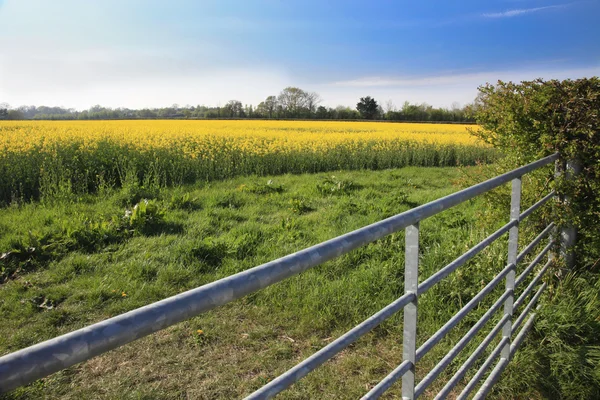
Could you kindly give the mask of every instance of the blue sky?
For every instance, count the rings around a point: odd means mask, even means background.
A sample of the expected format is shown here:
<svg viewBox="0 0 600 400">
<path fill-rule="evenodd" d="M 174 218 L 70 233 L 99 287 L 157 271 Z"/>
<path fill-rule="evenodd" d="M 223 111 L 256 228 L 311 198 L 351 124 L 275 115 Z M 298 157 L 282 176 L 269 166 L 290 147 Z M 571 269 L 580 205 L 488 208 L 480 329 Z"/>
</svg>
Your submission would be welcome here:
<svg viewBox="0 0 600 400">
<path fill-rule="evenodd" d="M 321 93 L 325 105 L 354 105 L 360 96 L 371 95 L 383 103 L 389 100 L 400 106 L 405 100 L 449 107 L 455 101 L 463 105 L 474 98 L 477 86 L 486 82 L 543 78 L 575 78 L 600 74 L 600 1 L 553 1 L 531 0 L 455 1 L 265 1 L 52 0 L 0 0 L 0 101 L 15 105 L 30 104 L 60 105 L 82 109 L 98 103 L 106 106 L 149 107 L 176 104 L 222 104 L 231 99 L 254 104 L 290 85 Z"/>
</svg>

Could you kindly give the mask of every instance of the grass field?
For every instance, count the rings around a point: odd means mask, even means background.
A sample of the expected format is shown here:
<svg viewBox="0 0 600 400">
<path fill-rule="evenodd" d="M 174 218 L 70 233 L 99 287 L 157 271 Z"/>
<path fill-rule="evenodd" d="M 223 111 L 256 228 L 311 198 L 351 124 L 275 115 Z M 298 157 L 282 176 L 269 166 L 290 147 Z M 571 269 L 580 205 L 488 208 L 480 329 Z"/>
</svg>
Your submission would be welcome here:
<svg viewBox="0 0 600 400">
<path fill-rule="evenodd" d="M 8 253 L 0 286 L 0 354 L 4 354 L 260 264 L 459 190 L 465 172 L 476 175 L 478 168 L 407 168 L 378 171 L 341 171 L 315 174 L 242 177 L 169 189 L 145 190 L 143 197 L 151 199 L 142 212 L 127 213 L 140 199 L 140 187 L 105 191 L 98 195 L 83 195 L 75 201 L 57 200 L 15 205 L 0 210 L 0 251 Z M 9 394 L 7 398 L 120 398 L 143 399 L 184 398 L 227 399 L 243 397 L 292 366 L 403 294 L 404 237 L 400 232 L 260 292 L 56 374 Z M 402 361 L 402 317 L 400 313 L 281 395 L 281 399 L 348 399 L 360 397 Z M 506 242 L 500 241 L 420 298 L 418 342 L 422 343 L 505 265 Z M 485 225 L 478 215 L 484 203 L 476 199 L 422 222 L 420 276 L 427 277 L 497 228 Z M 507 373 L 512 375 L 508 386 L 501 381 L 495 396 L 503 398 L 519 393 L 526 397 L 542 397 L 535 388 L 522 384 L 541 372 L 519 354 Z M 419 379 L 487 308 L 483 304 L 418 364 Z M 450 367 L 452 372 L 472 349 L 470 345 Z M 431 397 L 442 386 L 440 377 L 426 397 Z M 390 389 L 390 398 L 400 397 L 400 384 Z"/>
<path fill-rule="evenodd" d="M 74 121 L 68 122 L 38 121 L 0 122 L 0 203 L 35 200 L 59 195 L 94 193 L 110 188 L 136 184 L 146 186 L 165 187 L 253 174 L 312 173 L 343 169 L 352 170 L 370 169 L 375 170 L 408 166 L 446 166 L 469 165 L 494 160 L 497 154 L 492 148 L 484 146 L 468 133 L 466 125 L 432 124 L 400 124 L 365 122 L 296 121 L 153 121 Z"/>
</svg>

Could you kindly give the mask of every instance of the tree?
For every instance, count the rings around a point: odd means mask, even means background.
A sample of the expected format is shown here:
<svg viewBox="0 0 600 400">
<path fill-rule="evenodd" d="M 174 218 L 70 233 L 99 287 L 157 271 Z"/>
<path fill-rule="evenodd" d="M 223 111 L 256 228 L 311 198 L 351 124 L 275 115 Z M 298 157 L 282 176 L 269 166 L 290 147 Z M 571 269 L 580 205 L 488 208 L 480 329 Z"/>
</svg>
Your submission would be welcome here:
<svg viewBox="0 0 600 400">
<path fill-rule="evenodd" d="M 266 108 L 264 100 L 263 102 L 260 102 L 256 107 L 253 114 L 255 118 L 266 118 L 266 117 L 268 114 Z"/>
<path fill-rule="evenodd" d="M 319 106 L 316 111 L 315 116 L 318 119 L 327 119 L 331 118 L 331 114 L 327 108 L 323 106 Z"/>
<path fill-rule="evenodd" d="M 356 107 L 362 118 L 367 119 L 373 119 L 377 116 L 378 112 L 378 104 L 374 99 L 369 96 L 361 97 Z"/>
<path fill-rule="evenodd" d="M 21 120 L 25 118 L 23 112 L 17 109 L 9 109 L 11 110 L 7 110 L 6 117 L 6 119 L 11 120 Z"/>
<path fill-rule="evenodd" d="M 108 108 L 98 105 L 93 106 L 86 110 L 81 111 L 59 107 L 37 106 L 21 106 L 17 108 L 11 108 L 7 103 L 0 103 L 0 119 L 8 119 L 10 110 L 10 119 L 62 120 L 76 119 L 85 120 L 121 119 L 176 118 L 273 118 L 281 117 L 300 118 L 333 119 L 361 119 L 361 114 L 357 111 L 341 105 L 335 109 L 318 105 L 321 101 L 320 95 L 314 92 L 306 92 L 297 88 L 287 88 L 283 90 L 285 105 L 279 103 L 277 96 L 269 96 L 255 107 L 249 104 L 244 106 L 237 100 L 230 101 L 224 107 L 218 106 L 212 107 L 201 105 L 195 106 L 174 104 L 168 107 L 148 109 Z M 474 103 L 461 108 L 458 103 L 452 104 L 452 109 L 440 108 L 434 108 L 425 103 L 419 104 L 404 103 L 402 110 L 396 110 L 391 100 L 387 101 L 385 107 L 378 106 L 375 117 L 384 117 L 389 120 L 450 121 L 474 121 L 473 116 L 482 101 L 477 98 Z"/>
<path fill-rule="evenodd" d="M 349 107 L 338 105 L 334 111 L 336 120 L 337 119 L 356 119 L 360 117 L 360 115 L 358 111 L 354 110 Z"/>
<path fill-rule="evenodd" d="M 137 113 L 140 118 L 156 118 L 157 116 L 156 112 L 152 110 L 148 109 L 141 109 L 143 110 L 139 110 Z"/>
<path fill-rule="evenodd" d="M 279 94 L 278 99 L 278 103 L 282 108 L 286 116 L 291 117 L 297 117 L 301 115 L 301 113 L 307 109 L 308 102 L 307 99 L 307 93 L 301 89 L 294 87 L 287 87 Z"/>
<path fill-rule="evenodd" d="M 3 120 L 8 118 L 8 111 L 9 105 L 6 103 L 0 103 L 0 120 Z"/>
<path fill-rule="evenodd" d="M 264 104 L 264 108 L 269 118 L 272 118 L 277 109 L 278 104 L 276 96 L 269 96 L 265 99 Z"/>
<path fill-rule="evenodd" d="M 254 116 L 254 112 L 253 108 L 251 104 L 247 104 L 244 109 L 244 113 L 245 117 L 250 118 L 251 118 Z"/>
<path fill-rule="evenodd" d="M 315 92 L 309 92 L 305 93 L 306 101 L 306 106 L 308 110 L 309 113 L 311 114 L 315 113 L 318 105 L 322 100 L 319 94 Z"/>
<path fill-rule="evenodd" d="M 163 118 L 171 118 L 176 114 L 176 110 L 175 109 L 171 107 L 166 107 L 168 108 L 162 108 L 158 110 L 158 117 Z M 91 109 L 90 112 L 91 114 Z"/>
<path fill-rule="evenodd" d="M 237 100 L 230 100 L 223 108 L 224 112 L 226 116 L 232 118 L 239 117 L 243 116 L 243 106 L 241 102 Z"/>
<path fill-rule="evenodd" d="M 390 99 L 388 99 L 385 105 L 384 112 L 385 112 L 385 116 L 387 119 L 391 119 L 392 113 L 396 112 L 396 108 L 392 100 Z"/>
<path fill-rule="evenodd" d="M 411 121 L 416 121 L 423 120 L 423 115 L 422 108 L 420 105 L 416 104 L 412 104 L 407 101 L 405 101 L 402 108 L 402 112 L 404 116 L 405 119 Z"/>
</svg>

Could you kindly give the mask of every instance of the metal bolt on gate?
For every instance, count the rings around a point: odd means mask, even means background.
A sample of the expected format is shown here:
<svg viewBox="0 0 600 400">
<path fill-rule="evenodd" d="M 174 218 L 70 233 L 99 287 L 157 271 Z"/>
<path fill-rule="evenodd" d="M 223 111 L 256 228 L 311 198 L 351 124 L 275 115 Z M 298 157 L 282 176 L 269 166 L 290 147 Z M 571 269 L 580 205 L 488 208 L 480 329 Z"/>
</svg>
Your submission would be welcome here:
<svg viewBox="0 0 600 400">
<path fill-rule="evenodd" d="M 474 395 L 474 399 L 485 398 L 533 325 L 536 314 L 532 312 L 547 285 L 542 283 L 527 304 L 527 299 L 553 262 L 550 251 L 554 241 L 552 234 L 555 227 L 553 222 L 519 253 L 518 249 L 519 225 L 527 217 L 555 196 L 554 190 L 521 213 L 521 177 L 558 159 L 557 153 L 463 190 L 295 253 L 197 288 L 4 356 L 0 358 L 0 392 L 6 392 L 93 357 L 274 284 L 402 229 L 406 230 L 405 269 L 405 294 L 340 337 L 250 395 L 245 399 L 269 399 L 289 387 L 400 310 L 404 310 L 403 347 L 403 362 L 362 397 L 375 400 L 402 377 L 402 399 L 417 399 L 502 307 L 503 315 L 478 346 L 434 398 L 446 398 L 500 333 L 502 338 L 457 397 L 465 400 L 484 377 L 488 369 L 496 364 Z M 509 222 L 453 261 L 419 283 L 419 222 L 509 182 L 513 182 Z M 421 346 L 417 348 L 417 328 L 418 298 L 507 232 L 509 233 L 507 264 L 491 281 Z M 486 312 L 422 380 L 417 383 L 415 377 L 415 365 L 501 282 L 505 282 L 505 291 Z M 518 265 L 548 235 L 550 241 L 517 277 Z M 548 253 L 548 260 L 517 298 L 515 294 L 535 268 Z M 521 314 L 514 320 L 513 315 L 521 308 Z"/>
</svg>

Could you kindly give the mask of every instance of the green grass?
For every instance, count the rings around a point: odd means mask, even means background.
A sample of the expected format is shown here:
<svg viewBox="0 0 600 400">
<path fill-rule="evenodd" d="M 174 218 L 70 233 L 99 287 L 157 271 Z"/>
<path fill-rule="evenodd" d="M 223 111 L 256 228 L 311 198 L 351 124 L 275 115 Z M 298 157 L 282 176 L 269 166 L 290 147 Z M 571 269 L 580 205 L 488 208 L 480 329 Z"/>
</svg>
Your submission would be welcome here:
<svg viewBox="0 0 600 400">
<path fill-rule="evenodd" d="M 0 293 L 0 355 L 16 350 L 244 270 L 374 222 L 459 190 L 464 174 L 457 168 L 409 168 L 404 169 L 242 178 L 170 189 L 152 190 L 135 186 L 96 195 L 15 205 L 0 210 L 0 252 L 5 252 Z M 58 373 L 9 394 L 7 398 L 123 398 L 142 399 L 185 398 L 227 399 L 245 396 L 322 347 L 403 294 L 404 238 L 402 231 L 242 299 Z M 402 361 L 402 312 L 398 314 L 282 394 L 282 399 L 359 398 Z M 419 345 L 439 328 L 506 264 L 506 242 L 501 240 L 419 299 Z M 479 212 L 484 203 L 474 199 L 421 223 L 421 278 L 429 276 L 506 222 L 484 223 Z M 501 293 L 501 287 L 418 364 L 418 379 L 422 378 Z M 545 392 L 534 384 L 517 388 L 501 380 L 498 397 L 543 397 Z M 425 397 L 434 396 L 449 376 L 449 371 L 435 382 Z M 476 346 L 469 346 L 449 368 L 454 371 Z M 389 391 L 391 398 L 400 397 L 399 383 Z M 152 200 L 143 208 L 131 209 L 146 197 Z M 517 357 L 517 367 L 526 365 L 531 359 Z"/>
</svg>

